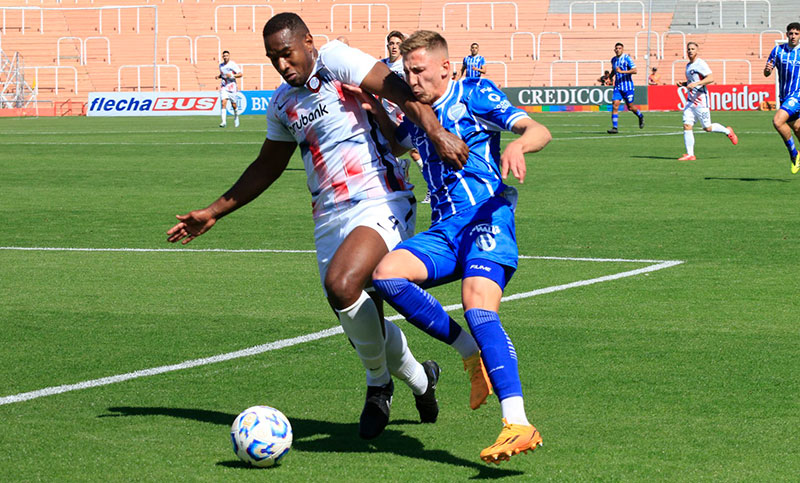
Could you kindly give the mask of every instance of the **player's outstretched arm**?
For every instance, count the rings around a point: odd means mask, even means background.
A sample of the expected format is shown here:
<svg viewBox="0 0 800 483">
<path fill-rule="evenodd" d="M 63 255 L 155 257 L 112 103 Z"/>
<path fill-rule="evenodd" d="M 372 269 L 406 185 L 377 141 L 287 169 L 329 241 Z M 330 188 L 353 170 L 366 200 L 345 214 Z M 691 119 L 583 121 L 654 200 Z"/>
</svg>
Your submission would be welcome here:
<svg viewBox="0 0 800 483">
<path fill-rule="evenodd" d="M 468 157 L 469 151 L 465 143 L 455 135 L 445 130 L 439 122 L 437 117 L 430 106 L 419 101 L 415 98 L 409 86 L 398 76 L 390 71 L 385 64 L 378 61 L 363 80 L 360 86 L 366 91 L 375 95 L 386 98 L 398 105 L 405 115 L 415 124 L 424 130 L 435 147 L 440 159 L 461 170 Z"/>
<path fill-rule="evenodd" d="M 227 192 L 206 208 L 192 211 L 183 215 L 176 215 L 178 222 L 167 231 L 168 241 L 173 243 L 179 241 L 183 244 L 188 243 L 209 230 L 219 219 L 252 201 L 267 189 L 284 171 L 296 147 L 296 143 L 274 141 L 266 139 L 258 156 L 248 167 L 236 182 Z"/>
<path fill-rule="evenodd" d="M 501 174 L 503 179 L 507 179 L 509 171 L 518 179 L 520 183 L 523 183 L 526 174 L 525 153 L 537 152 L 544 148 L 550 141 L 552 137 L 548 129 L 542 125 L 530 118 L 522 118 L 513 125 L 511 131 L 521 136 L 509 143 L 501 156 Z"/>
</svg>

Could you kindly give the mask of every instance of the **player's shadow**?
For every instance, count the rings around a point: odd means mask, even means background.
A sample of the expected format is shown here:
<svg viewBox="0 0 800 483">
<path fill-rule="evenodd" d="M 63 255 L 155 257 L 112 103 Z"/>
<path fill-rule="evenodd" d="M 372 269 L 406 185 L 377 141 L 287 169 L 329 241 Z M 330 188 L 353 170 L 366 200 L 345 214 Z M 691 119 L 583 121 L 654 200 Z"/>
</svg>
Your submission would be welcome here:
<svg viewBox="0 0 800 483">
<path fill-rule="evenodd" d="M 309 452 L 364 453 L 385 452 L 413 458 L 475 469 L 478 473 L 469 479 L 494 479 L 525 474 L 520 471 L 488 466 L 460 458 L 440 449 L 427 450 L 419 440 L 393 428 L 393 426 L 421 424 L 415 421 L 405 420 L 393 420 L 381 436 L 368 442 L 357 437 L 357 423 L 339 423 L 294 417 L 287 413 L 292 426 L 294 437 L 292 448 Z M 102 414 L 97 417 L 153 416 L 157 415 L 188 419 L 230 427 L 237 415 L 211 410 L 162 407 L 109 407 L 108 411 L 114 414 Z M 216 463 L 220 466 L 243 468 L 251 468 L 238 460 L 230 460 Z"/>
<path fill-rule="evenodd" d="M 779 182 L 788 182 L 790 181 L 785 179 L 769 178 L 756 178 L 734 177 L 705 177 L 704 180 L 727 181 L 733 181 L 752 182 L 756 181 Z"/>
</svg>

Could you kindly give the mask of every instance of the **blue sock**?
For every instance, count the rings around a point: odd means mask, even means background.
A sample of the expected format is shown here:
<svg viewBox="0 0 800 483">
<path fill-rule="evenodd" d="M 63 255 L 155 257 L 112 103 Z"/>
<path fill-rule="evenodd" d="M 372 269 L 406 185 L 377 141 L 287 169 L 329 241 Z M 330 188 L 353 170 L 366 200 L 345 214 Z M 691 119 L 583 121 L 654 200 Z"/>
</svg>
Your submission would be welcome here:
<svg viewBox="0 0 800 483">
<path fill-rule="evenodd" d="M 393 307 L 411 323 L 418 328 L 437 339 L 451 345 L 461 333 L 462 328 L 451 319 L 437 300 L 417 285 L 405 279 L 396 278 L 381 280 L 373 280 L 373 285 L 377 292 Z"/>
<path fill-rule="evenodd" d="M 470 309 L 465 312 L 464 316 L 481 350 L 481 353 L 488 375 L 500 401 L 513 396 L 522 396 L 521 382 L 519 377 L 517 357 L 514 346 L 502 326 L 499 316 L 496 312 L 480 309 Z"/>
<path fill-rule="evenodd" d="M 613 128 L 617 128 L 618 126 L 618 114 L 612 114 L 612 126 Z"/>
<path fill-rule="evenodd" d="M 641 111 L 632 111 L 640 120 L 643 116 L 643 113 L 642 115 Z"/>
<path fill-rule="evenodd" d="M 785 141 L 785 144 L 789 152 L 792 159 L 794 159 L 798 156 L 798 152 L 795 146 L 794 139 L 795 138 L 789 138 L 791 139 Z"/>
</svg>

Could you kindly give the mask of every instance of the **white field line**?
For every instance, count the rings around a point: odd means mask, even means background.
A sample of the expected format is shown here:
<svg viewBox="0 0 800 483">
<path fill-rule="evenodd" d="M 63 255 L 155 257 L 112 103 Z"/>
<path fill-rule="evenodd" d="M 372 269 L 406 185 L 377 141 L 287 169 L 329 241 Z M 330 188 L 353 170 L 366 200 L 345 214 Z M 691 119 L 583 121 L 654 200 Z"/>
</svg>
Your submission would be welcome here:
<svg viewBox="0 0 800 483">
<path fill-rule="evenodd" d="M 260 345 L 241 350 L 204 358 L 189 360 L 176 364 L 156 367 L 77 383 L 51 387 L 24 393 L 0 397 L 0 406 L 68 392 L 113 384 L 137 378 L 161 374 L 255 355 L 320 339 L 343 333 L 341 326 L 337 326 L 314 333 Z M 522 259 L 566 260 L 571 261 L 648 263 L 652 264 L 645 267 L 590 279 L 582 280 L 502 297 L 501 302 L 507 302 L 560 291 L 633 276 L 664 269 L 684 263 L 678 260 L 644 260 L 613 258 L 605 259 L 537 256 L 523 256 Z M 204 250 L 132 249 L 105 249 L 73 248 L 69 249 L 45 248 L 0 247 L 0 250 L 77 251 L 128 251 L 132 252 L 151 251 L 162 252 L 166 251 L 252 253 L 305 253 L 314 251 L 264 250 L 233 250 L 211 249 Z M 462 308 L 461 304 L 454 304 L 443 307 L 447 312 Z M 392 321 L 402 319 L 400 314 L 386 318 Z"/>
</svg>

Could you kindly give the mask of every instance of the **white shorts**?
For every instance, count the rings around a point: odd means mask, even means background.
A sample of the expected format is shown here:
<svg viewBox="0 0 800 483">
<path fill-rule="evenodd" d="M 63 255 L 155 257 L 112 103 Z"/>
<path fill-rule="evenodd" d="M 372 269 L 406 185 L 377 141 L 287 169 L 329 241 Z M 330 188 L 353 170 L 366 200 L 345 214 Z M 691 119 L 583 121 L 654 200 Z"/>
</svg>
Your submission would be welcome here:
<svg viewBox="0 0 800 483">
<path fill-rule="evenodd" d="M 684 108 L 683 115 L 683 124 L 688 125 L 693 125 L 699 120 L 704 128 L 711 126 L 710 110 L 706 107 L 701 107 L 690 104 Z"/>
<path fill-rule="evenodd" d="M 229 100 L 232 102 L 237 103 L 239 94 L 234 83 L 232 90 L 230 90 L 226 87 L 221 87 L 219 90 L 219 96 L 220 100 Z"/>
<path fill-rule="evenodd" d="M 324 287 L 324 282 L 328 267 L 331 260 L 344 240 L 356 227 L 363 226 L 371 228 L 380 234 L 386 244 L 387 249 L 391 250 L 398 244 L 414 235 L 416 216 L 416 202 L 412 202 L 412 195 L 403 194 L 390 200 L 385 198 L 361 201 L 349 209 L 318 218 L 314 233 L 320 279 Z"/>
</svg>

